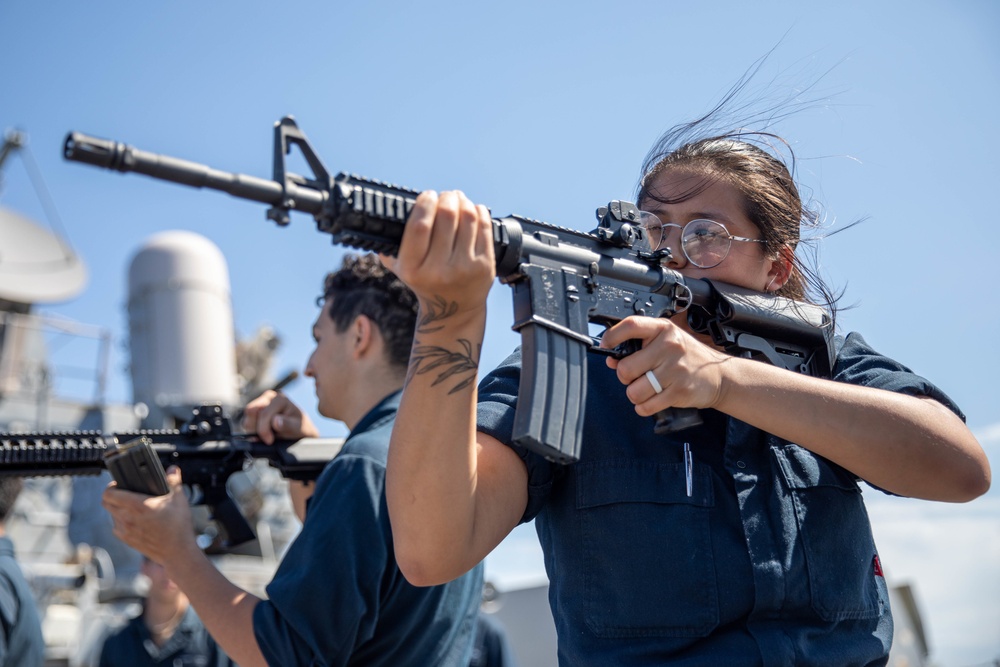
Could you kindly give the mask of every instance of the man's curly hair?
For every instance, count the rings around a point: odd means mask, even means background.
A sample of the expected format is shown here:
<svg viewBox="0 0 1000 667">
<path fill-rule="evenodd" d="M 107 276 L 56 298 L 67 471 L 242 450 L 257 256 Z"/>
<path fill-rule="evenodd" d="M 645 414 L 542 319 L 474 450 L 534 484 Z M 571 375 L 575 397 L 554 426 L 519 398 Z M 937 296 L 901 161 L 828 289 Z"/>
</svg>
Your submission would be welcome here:
<svg viewBox="0 0 1000 667">
<path fill-rule="evenodd" d="M 323 295 L 317 300 L 321 304 L 330 301 L 329 312 L 339 333 L 345 331 L 359 315 L 364 315 L 374 322 L 386 343 L 389 363 L 404 367 L 408 364 L 417 316 L 417 299 L 407 286 L 385 267 L 375 254 L 358 255 L 349 254 L 344 257 L 342 266 L 338 271 L 329 273 L 324 280 Z"/>
</svg>

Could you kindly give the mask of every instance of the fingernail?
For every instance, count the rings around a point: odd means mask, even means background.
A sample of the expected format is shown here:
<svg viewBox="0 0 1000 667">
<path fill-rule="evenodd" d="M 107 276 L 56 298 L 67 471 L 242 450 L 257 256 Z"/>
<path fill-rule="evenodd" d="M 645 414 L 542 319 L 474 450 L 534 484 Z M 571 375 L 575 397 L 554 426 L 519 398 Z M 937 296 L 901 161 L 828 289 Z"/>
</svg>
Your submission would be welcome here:
<svg viewBox="0 0 1000 667">
<path fill-rule="evenodd" d="M 274 424 L 275 428 L 279 429 L 283 428 L 284 424 L 284 418 L 280 415 L 279 415 L 274 418 Z"/>
</svg>

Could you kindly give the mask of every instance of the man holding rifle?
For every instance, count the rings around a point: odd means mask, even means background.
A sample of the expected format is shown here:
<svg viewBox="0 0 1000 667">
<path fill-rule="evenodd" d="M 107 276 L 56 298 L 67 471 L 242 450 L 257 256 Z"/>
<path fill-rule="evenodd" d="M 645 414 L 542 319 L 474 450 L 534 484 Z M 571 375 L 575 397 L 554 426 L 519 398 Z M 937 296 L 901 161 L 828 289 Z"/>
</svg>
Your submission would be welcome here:
<svg viewBox="0 0 1000 667">
<path fill-rule="evenodd" d="M 226 580 L 196 546 L 179 471 L 168 470 L 169 494 L 153 498 L 109 487 L 103 499 L 116 524 L 116 535 L 163 566 L 188 597 L 218 644 L 241 665 L 469 665 L 482 583 L 481 565 L 448 584 L 417 589 L 404 579 L 396 564 L 384 492 L 386 452 L 406 371 L 416 317 L 416 301 L 411 292 L 372 255 L 346 258 L 342 269 L 326 277 L 321 312 L 312 330 L 317 345 L 304 371 L 315 380 L 319 414 L 342 421 L 352 430 L 340 454 L 327 466 L 312 488 L 292 487 L 297 513 L 304 514 L 303 530 L 291 546 L 267 589 L 268 600 L 261 600 Z M 269 444 L 277 438 L 315 437 L 319 432 L 306 415 L 281 393 L 267 392 L 247 406 L 244 426 Z"/>
</svg>

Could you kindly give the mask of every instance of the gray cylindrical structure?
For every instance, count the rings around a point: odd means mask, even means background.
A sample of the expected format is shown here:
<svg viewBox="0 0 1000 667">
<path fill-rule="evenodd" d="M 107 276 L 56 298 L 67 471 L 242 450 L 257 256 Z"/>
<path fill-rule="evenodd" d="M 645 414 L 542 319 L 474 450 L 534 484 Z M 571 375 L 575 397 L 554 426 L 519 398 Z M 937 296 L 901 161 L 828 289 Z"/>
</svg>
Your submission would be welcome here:
<svg viewBox="0 0 1000 667">
<path fill-rule="evenodd" d="M 134 255 L 128 271 L 129 294 L 128 302 L 133 400 L 148 405 L 150 412 L 145 425 L 152 428 L 170 426 L 169 419 L 185 420 L 193 406 L 206 403 L 222 403 L 230 413 L 238 405 L 239 395 L 236 366 L 235 339 L 228 268 L 222 252 L 207 238 L 189 231 L 170 231 L 154 235 Z"/>
</svg>

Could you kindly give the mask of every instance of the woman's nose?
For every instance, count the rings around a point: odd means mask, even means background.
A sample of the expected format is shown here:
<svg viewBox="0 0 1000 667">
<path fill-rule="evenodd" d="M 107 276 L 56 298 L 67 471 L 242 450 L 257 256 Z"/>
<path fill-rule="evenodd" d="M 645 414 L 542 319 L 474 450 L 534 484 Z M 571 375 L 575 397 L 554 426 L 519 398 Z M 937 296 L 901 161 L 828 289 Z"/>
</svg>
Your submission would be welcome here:
<svg viewBox="0 0 1000 667">
<path fill-rule="evenodd" d="M 668 249 L 670 253 L 670 257 L 664 264 L 667 268 L 678 269 L 685 267 L 688 262 L 682 248 L 682 229 L 671 226 L 663 229 L 664 237 L 660 247 Z"/>
</svg>

